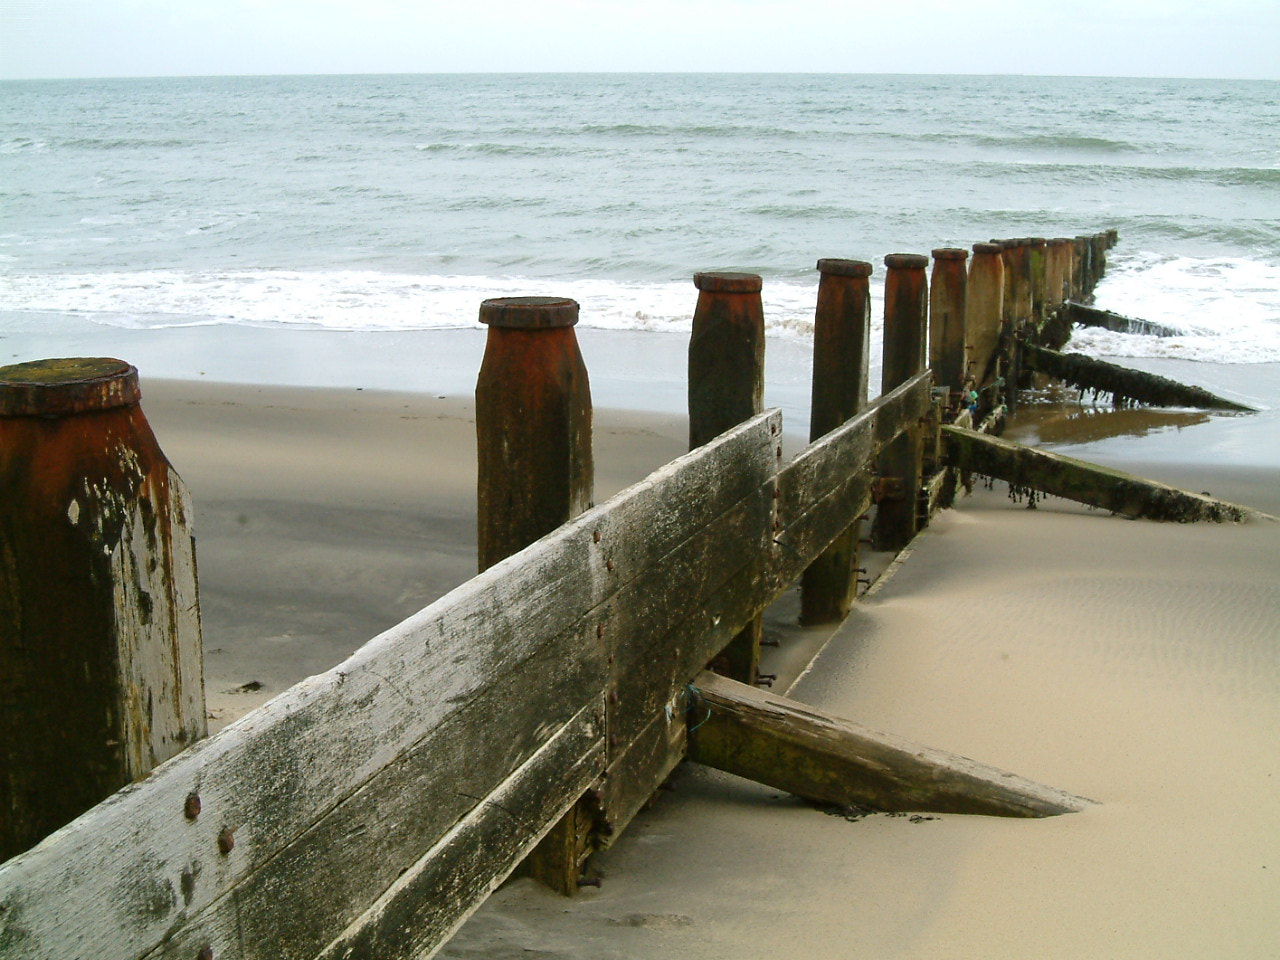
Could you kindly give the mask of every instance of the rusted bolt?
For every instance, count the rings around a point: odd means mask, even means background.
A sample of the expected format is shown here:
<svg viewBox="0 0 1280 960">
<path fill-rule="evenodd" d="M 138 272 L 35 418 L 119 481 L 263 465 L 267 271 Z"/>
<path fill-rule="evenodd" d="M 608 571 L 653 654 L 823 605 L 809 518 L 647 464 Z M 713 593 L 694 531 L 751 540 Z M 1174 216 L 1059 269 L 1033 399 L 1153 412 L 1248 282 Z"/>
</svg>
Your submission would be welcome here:
<svg viewBox="0 0 1280 960">
<path fill-rule="evenodd" d="M 224 855 L 228 855 L 233 849 L 235 845 L 234 833 L 231 828 L 224 828 L 218 835 L 217 842 L 219 851 Z"/>
<path fill-rule="evenodd" d="M 615 690 L 610 690 L 608 697 L 610 704 L 617 705 L 620 701 L 619 693 Z"/>
<path fill-rule="evenodd" d="M 608 743 L 611 748 L 616 748 L 618 744 L 618 739 L 616 734 L 610 734 L 608 738 Z"/>
<path fill-rule="evenodd" d="M 601 540 L 601 532 L 597 529 L 593 531 L 593 541 L 598 544 Z"/>
<path fill-rule="evenodd" d="M 762 647 L 767 647 L 776 648 L 780 646 L 780 640 L 776 639 L 763 639 L 759 642 Z"/>
<path fill-rule="evenodd" d="M 600 888 L 602 884 L 601 878 L 587 878 L 583 877 L 578 880 L 578 887 L 591 887 Z"/>
<path fill-rule="evenodd" d="M 186 819 L 194 821 L 199 815 L 201 811 L 201 799 L 197 793 L 193 792 L 186 797 L 184 804 L 184 814 Z"/>
<path fill-rule="evenodd" d="M 757 674 L 756 684 L 762 686 L 767 686 L 771 687 L 777 678 L 777 674 Z"/>
<path fill-rule="evenodd" d="M 772 495 L 773 499 L 777 500 L 781 498 L 781 493 L 780 488 L 775 487 Z"/>
<path fill-rule="evenodd" d="M 209 946 L 205 946 L 198 952 L 196 960 L 213 960 L 214 956 L 214 950 Z"/>
<path fill-rule="evenodd" d="M 602 639 L 605 633 L 605 629 L 603 624 L 598 624 L 596 628 L 596 633 L 597 639 Z"/>
<path fill-rule="evenodd" d="M 615 563 L 611 560 L 606 561 L 606 568 L 608 572 L 613 572 L 615 568 Z"/>
<path fill-rule="evenodd" d="M 783 455 L 783 451 L 781 446 L 778 446 L 775 451 L 776 457 L 780 459 Z"/>
</svg>

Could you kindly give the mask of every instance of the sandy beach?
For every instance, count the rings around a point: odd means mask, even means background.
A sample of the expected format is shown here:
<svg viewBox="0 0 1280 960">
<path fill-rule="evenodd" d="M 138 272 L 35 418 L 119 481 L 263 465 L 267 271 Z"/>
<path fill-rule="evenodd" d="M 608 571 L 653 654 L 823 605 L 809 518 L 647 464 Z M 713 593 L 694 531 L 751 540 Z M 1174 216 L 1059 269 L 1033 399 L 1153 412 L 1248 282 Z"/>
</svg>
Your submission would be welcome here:
<svg viewBox="0 0 1280 960">
<path fill-rule="evenodd" d="M 853 822 L 742 780 L 690 765 L 598 863 L 604 883 L 570 902 L 522 880 L 500 889 L 441 953 L 441 957 L 703 958 L 1273 957 L 1280 953 L 1280 757 L 1275 746 L 1280 730 L 1280 524 L 1178 525 L 1127 521 L 1051 499 L 1028 511 L 996 483 L 940 515 L 896 572 L 835 633 L 792 630 L 793 596 L 769 620 L 782 643 L 772 666 L 787 683 L 807 651 L 831 640 L 791 695 L 862 723 L 963 754 L 1099 801 L 1085 813 L 1041 821 L 874 815 Z M 474 567 L 474 429 L 469 398 L 348 388 L 325 390 L 145 380 L 143 408 L 195 499 L 211 727 L 218 728 L 305 676 L 327 669 L 370 637 L 470 577 Z M 1193 422 L 1068 408 L 1029 410 L 1010 433 L 1280 514 L 1275 413 Z M 687 426 L 682 415 L 605 411 L 595 415 L 598 502 L 683 451 Z M 1264 391 L 1275 370 L 1253 370 Z"/>
</svg>

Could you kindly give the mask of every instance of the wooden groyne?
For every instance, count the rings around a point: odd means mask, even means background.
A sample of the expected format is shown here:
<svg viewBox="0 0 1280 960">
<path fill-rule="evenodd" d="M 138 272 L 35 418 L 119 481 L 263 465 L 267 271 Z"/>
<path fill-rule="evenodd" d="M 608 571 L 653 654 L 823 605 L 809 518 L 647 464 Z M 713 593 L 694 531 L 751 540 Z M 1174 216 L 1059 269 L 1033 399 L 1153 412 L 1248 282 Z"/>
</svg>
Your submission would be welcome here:
<svg viewBox="0 0 1280 960">
<path fill-rule="evenodd" d="M 741 773 L 810 799 L 892 809 L 1043 817 L 1080 809 L 1090 801 L 881 733 L 758 689 L 760 613 L 799 580 L 806 622 L 839 622 L 855 600 L 864 532 L 891 550 L 907 543 L 946 499 L 960 467 L 979 470 L 956 454 L 950 425 L 997 428 L 1012 388 L 1018 338 L 1052 299 L 1050 285 L 1020 274 L 1023 265 L 1065 262 L 1061 290 L 1084 296 L 1100 272 L 1108 239 L 1102 234 L 1041 257 L 1036 246 L 980 244 L 966 275 L 964 250 L 937 251 L 932 299 L 923 256 L 888 257 L 883 393 L 867 402 L 868 262 L 821 260 L 811 442 L 790 461 L 783 459 L 781 414 L 760 406 L 763 359 L 759 276 L 699 273 L 697 317 L 689 354 L 691 451 L 601 505 L 591 504 L 589 383 L 573 334 L 578 304 L 563 298 L 488 300 L 480 309 L 490 340 L 477 389 L 481 546 L 478 576 L 370 641 L 331 671 L 305 680 L 210 738 L 200 740 L 0 866 L 0 953 L 6 960 L 303 958 L 392 960 L 433 954 L 497 885 L 519 868 L 567 893 L 590 879 L 590 856 L 611 846 L 676 765 L 686 758 Z M 25 588 L 29 557 L 4 564 L 0 599 Z M 10 723 L 3 735 L 40 741 L 47 731 Z M 1003 295 L 1010 276 L 1023 313 L 1006 317 Z M 114 526 L 96 544 L 113 557 L 124 542 Z M 35 589 L 23 610 L 60 600 Z M 0 371 L 0 393 L 17 381 L 11 368 Z"/>
</svg>

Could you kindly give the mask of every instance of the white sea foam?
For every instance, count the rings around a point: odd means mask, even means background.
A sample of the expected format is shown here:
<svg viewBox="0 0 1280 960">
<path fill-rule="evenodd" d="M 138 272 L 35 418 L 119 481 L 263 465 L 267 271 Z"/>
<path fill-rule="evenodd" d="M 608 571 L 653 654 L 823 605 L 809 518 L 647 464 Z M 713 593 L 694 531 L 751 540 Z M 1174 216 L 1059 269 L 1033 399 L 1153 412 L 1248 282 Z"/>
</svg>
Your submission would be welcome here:
<svg viewBox="0 0 1280 960">
<path fill-rule="evenodd" d="M 1118 255 L 1109 262 L 1107 274 L 1096 290 L 1097 304 L 1114 312 L 1180 330 L 1181 336 L 1161 337 L 1116 333 L 1096 328 L 1077 328 L 1068 348 L 1093 355 L 1187 359 L 1207 362 L 1228 363 L 1280 362 L 1280 264 L 1240 258 L 1194 258 L 1144 253 Z"/>
<path fill-rule="evenodd" d="M 478 326 L 478 307 L 485 298 L 509 296 L 568 296 L 581 303 L 581 325 L 593 328 L 688 332 L 698 293 L 689 280 L 666 282 L 632 282 L 592 279 L 554 280 L 513 277 L 395 275 L 364 271 L 306 272 L 276 271 L 209 273 L 146 271 L 142 272 L 0 277 L 0 296 L 10 309 L 76 313 L 103 325 L 153 329 L 221 323 L 348 330 L 402 330 Z M 763 296 L 769 334 L 805 339 L 811 336 L 816 285 L 779 281 L 766 284 Z"/>
<path fill-rule="evenodd" d="M 580 325 L 591 328 L 688 333 L 698 293 L 689 279 L 663 282 L 581 278 L 556 280 L 510 276 L 457 276 L 394 274 L 372 271 L 258 271 L 234 272 L 146 271 L 0 276 L 0 299 L 8 309 L 74 313 L 93 323 L 130 328 L 159 328 L 219 324 L 367 331 L 476 327 L 479 304 L 489 296 L 570 296 L 582 305 Z M 1082 327 L 1075 332 L 1069 348 L 1094 355 L 1175 358 L 1224 363 L 1280 362 L 1280 266 L 1248 259 L 1201 259 L 1144 254 L 1116 255 L 1097 291 L 1098 306 L 1183 331 L 1175 337 L 1140 336 Z M 817 280 L 765 278 L 763 297 L 767 331 L 771 336 L 807 342 L 811 341 Z M 879 339 L 883 277 L 872 278 L 873 338 Z"/>
</svg>

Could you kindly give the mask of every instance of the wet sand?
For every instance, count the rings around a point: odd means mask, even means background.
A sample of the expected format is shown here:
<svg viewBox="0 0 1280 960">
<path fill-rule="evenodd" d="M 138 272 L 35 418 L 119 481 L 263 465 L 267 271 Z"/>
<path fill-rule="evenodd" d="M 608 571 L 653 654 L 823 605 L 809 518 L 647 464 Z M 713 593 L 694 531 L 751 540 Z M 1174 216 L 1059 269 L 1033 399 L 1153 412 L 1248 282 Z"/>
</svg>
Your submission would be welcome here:
<svg viewBox="0 0 1280 960">
<path fill-rule="evenodd" d="M 604 886 L 565 901 L 523 880 L 501 889 L 441 953 L 443 957 L 699 958 L 1275 957 L 1280 944 L 1280 524 L 1180 525 L 1131 522 L 1049 499 L 1033 512 L 1009 501 L 1001 483 L 940 516 L 889 582 L 859 605 L 792 696 L 866 724 L 972 757 L 1100 801 L 1085 813 L 1041 821 L 873 816 L 851 822 L 739 779 L 686 764 L 675 784 L 599 861 Z M 474 562 L 474 444 L 469 400 L 349 389 L 325 391 L 144 380 L 144 410 L 195 498 L 210 707 L 216 727 L 308 674 L 327 669 L 366 639 L 471 575 Z M 1270 413 L 1056 446 L 1061 449 L 1280 514 L 1275 417 Z M 597 500 L 684 450 L 682 416 L 602 412 L 596 417 Z M 1027 417 L 1027 436 L 1049 421 Z"/>
</svg>

